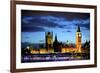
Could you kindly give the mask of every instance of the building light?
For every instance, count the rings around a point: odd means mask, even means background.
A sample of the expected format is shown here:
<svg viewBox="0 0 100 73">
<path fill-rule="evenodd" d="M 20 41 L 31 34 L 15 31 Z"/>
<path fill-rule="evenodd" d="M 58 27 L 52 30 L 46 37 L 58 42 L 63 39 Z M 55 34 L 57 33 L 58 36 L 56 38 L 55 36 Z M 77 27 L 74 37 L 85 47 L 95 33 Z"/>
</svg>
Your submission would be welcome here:
<svg viewBox="0 0 100 73">
<path fill-rule="evenodd" d="M 28 45 L 27 47 L 28 51 L 30 47 Z"/>
</svg>

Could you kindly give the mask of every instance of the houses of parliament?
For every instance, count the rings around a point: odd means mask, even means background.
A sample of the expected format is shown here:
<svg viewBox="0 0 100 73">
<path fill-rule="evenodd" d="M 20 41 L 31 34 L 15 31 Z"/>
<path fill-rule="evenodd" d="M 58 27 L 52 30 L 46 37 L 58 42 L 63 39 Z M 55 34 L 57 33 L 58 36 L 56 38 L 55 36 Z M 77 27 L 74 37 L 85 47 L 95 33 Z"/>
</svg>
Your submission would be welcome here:
<svg viewBox="0 0 100 73">
<path fill-rule="evenodd" d="M 66 46 L 68 45 L 63 45 L 62 43 L 58 41 L 57 36 L 56 34 L 55 37 L 54 42 L 53 39 L 53 32 L 46 32 L 45 35 L 45 48 L 41 48 L 37 49 L 33 48 L 30 52 L 32 54 L 40 54 L 53 53 L 74 53 L 72 52 L 77 53 L 81 53 L 82 51 L 82 34 L 80 28 L 79 24 L 77 27 L 76 36 L 76 42 L 74 47 L 69 46 L 71 47 Z"/>
</svg>

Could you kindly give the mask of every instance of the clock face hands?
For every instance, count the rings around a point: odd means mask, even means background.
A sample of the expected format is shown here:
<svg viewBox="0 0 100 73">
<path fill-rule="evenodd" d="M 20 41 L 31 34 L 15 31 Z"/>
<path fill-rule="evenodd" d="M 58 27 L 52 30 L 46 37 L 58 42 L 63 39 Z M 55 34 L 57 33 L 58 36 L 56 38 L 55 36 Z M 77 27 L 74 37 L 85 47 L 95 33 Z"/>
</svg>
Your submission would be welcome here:
<svg viewBox="0 0 100 73">
<path fill-rule="evenodd" d="M 81 37 L 81 33 L 78 33 L 78 37 Z"/>
<path fill-rule="evenodd" d="M 79 37 L 81 37 L 81 34 L 79 34 Z"/>
</svg>

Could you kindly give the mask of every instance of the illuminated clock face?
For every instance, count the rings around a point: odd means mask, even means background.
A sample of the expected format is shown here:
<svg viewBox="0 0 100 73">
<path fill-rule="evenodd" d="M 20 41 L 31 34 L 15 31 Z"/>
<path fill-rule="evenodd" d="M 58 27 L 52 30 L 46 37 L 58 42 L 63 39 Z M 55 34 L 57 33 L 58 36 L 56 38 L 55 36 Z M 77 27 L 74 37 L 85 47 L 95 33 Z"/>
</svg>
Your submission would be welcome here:
<svg viewBox="0 0 100 73">
<path fill-rule="evenodd" d="M 79 37 L 81 37 L 81 34 L 79 34 Z"/>
</svg>

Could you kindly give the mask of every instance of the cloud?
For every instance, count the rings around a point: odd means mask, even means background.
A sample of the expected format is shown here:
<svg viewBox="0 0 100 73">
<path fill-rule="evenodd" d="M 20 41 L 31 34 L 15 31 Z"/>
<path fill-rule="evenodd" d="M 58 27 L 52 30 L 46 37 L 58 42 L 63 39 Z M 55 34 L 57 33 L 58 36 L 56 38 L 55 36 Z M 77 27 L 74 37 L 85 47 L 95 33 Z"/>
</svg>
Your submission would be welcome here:
<svg viewBox="0 0 100 73">
<path fill-rule="evenodd" d="M 54 18 L 50 16 L 50 19 L 49 16 L 47 20 L 43 15 L 43 17 L 41 16 L 36 17 L 32 16 L 24 16 L 26 17 L 22 17 L 22 30 L 24 31 L 29 31 L 27 30 L 35 32 L 33 31 L 35 30 L 36 32 L 35 28 L 36 29 L 38 30 L 36 31 L 40 31 L 41 28 L 41 31 L 44 31 L 44 28 L 56 28 L 57 27 L 62 28 L 63 26 L 53 22 L 55 21 L 53 20 Z M 59 18 L 58 17 L 58 19 L 59 19 Z M 51 19 L 52 19 L 52 20 L 51 21 Z M 56 18 L 56 20 L 57 20 L 57 19 Z M 37 28 L 37 27 L 38 27 L 39 28 Z M 25 30 L 23 30 L 23 29 L 24 29 Z"/>
<path fill-rule="evenodd" d="M 64 30 L 66 31 L 61 31 L 65 33 L 68 32 L 73 32 L 70 30 Z"/>
<path fill-rule="evenodd" d="M 23 26 L 21 30 L 23 31 L 21 32 L 36 32 L 45 31 L 45 29 L 37 26 Z"/>
<path fill-rule="evenodd" d="M 79 20 L 73 21 L 73 24 L 77 25 L 75 26 L 80 25 L 81 28 L 83 28 L 83 27 L 87 29 L 88 30 L 90 30 L 90 19 L 89 18 L 84 20 Z"/>
<path fill-rule="evenodd" d="M 79 13 L 71 13 L 73 14 L 69 13 L 65 13 L 67 14 L 63 13 L 59 14 L 59 15 L 54 13 L 48 14 L 44 14 L 46 13 L 39 15 L 35 15 L 35 13 L 31 15 L 23 15 L 22 18 L 22 31 L 25 32 L 23 31 L 27 32 L 26 31 L 36 32 L 41 31 L 45 31 L 47 29 L 52 28 L 56 29 L 54 28 L 69 29 L 76 29 L 77 25 L 80 25 L 81 28 L 86 28 L 88 30 L 90 29 L 90 25 L 89 27 L 90 21 L 89 14 L 88 13 L 86 14 L 87 13 L 80 14 L 82 13 L 77 14 Z"/>
</svg>

